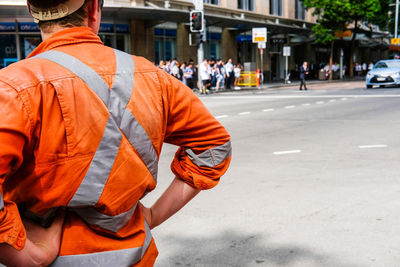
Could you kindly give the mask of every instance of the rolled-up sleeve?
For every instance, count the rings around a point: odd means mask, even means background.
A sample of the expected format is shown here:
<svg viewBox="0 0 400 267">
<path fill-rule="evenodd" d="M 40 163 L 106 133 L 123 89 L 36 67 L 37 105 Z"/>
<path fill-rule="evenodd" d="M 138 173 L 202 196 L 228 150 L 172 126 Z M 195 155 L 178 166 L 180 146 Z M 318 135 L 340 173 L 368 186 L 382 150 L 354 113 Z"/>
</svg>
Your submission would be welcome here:
<svg viewBox="0 0 400 267">
<path fill-rule="evenodd" d="M 3 189 L 3 185 L 9 174 L 17 170 L 22 163 L 23 157 L 23 151 L 30 129 L 29 123 L 26 114 L 26 109 L 19 93 L 0 81 L 0 170 L 0 243 L 7 243 L 20 251 L 24 247 L 26 239 L 26 234 L 17 206 L 14 202 L 7 200 L 6 193 Z"/>
<path fill-rule="evenodd" d="M 227 170 L 230 163 L 232 151 L 230 137 L 226 130 L 211 114 L 200 100 L 191 90 L 176 79 L 166 74 L 160 73 L 160 80 L 166 81 L 167 98 L 164 102 L 164 105 L 168 105 L 166 111 L 168 109 L 165 142 L 180 146 L 171 165 L 171 169 L 175 175 L 193 187 L 204 190 L 209 189 L 217 185 L 221 177 Z"/>
</svg>

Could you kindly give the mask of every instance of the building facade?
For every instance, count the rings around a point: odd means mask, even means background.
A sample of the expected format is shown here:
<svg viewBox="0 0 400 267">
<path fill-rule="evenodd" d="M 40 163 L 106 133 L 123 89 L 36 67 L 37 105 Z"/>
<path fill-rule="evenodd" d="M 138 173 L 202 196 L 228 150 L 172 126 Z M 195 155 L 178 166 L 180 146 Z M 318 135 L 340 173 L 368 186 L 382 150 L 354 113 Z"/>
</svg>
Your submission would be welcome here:
<svg viewBox="0 0 400 267">
<path fill-rule="evenodd" d="M 317 20 L 302 5 L 301 0 L 204 0 L 205 19 L 207 23 L 206 32 L 206 42 L 204 43 L 205 57 L 211 59 L 221 58 L 225 60 L 232 58 L 234 62 L 248 63 L 261 69 L 261 61 L 266 81 L 280 80 L 284 79 L 285 59 L 282 52 L 284 46 L 290 46 L 289 68 L 295 77 L 297 67 L 302 61 L 306 60 L 316 66 L 327 63 L 329 56 L 329 48 L 313 45 L 312 27 Z M 189 12 L 194 9 L 193 0 L 105 0 L 101 28 L 99 34 L 105 44 L 124 51 L 145 57 L 154 62 L 176 58 L 180 61 L 196 60 L 196 42 L 201 38 L 189 30 Z M 24 58 L 41 42 L 39 30 L 26 10 L 26 0 L 18 0 L 10 1 L 0 0 L 0 67 Z M 263 51 L 263 60 L 257 45 L 252 43 L 252 31 L 253 27 L 266 27 L 268 31 L 268 38 L 267 47 Z M 358 52 L 356 56 L 361 62 L 362 57 L 377 58 L 382 57 L 381 51 L 385 48 L 374 49 L 367 45 L 364 52 Z"/>
</svg>

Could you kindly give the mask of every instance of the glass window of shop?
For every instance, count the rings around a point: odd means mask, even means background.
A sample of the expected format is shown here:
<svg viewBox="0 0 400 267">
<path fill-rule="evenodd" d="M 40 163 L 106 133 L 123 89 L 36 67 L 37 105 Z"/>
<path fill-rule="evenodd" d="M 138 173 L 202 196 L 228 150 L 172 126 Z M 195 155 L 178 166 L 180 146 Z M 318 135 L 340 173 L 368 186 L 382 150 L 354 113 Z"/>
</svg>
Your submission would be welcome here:
<svg viewBox="0 0 400 267">
<path fill-rule="evenodd" d="M 7 66 L 12 63 L 25 58 L 42 42 L 40 34 L 39 29 L 36 23 L 30 22 L 0 22 L 0 43 L 2 44 L 0 47 L 0 68 Z"/>
<path fill-rule="evenodd" d="M 281 0 L 270 0 L 270 13 L 271 15 L 282 16 L 283 12 L 283 1 Z"/>
<path fill-rule="evenodd" d="M 214 60 L 218 59 L 222 57 L 222 48 L 221 41 L 222 37 L 221 33 L 217 33 L 209 32 L 207 34 L 207 41 L 204 45 L 204 54 L 205 58 L 210 59 L 214 59 Z"/>
<path fill-rule="evenodd" d="M 129 32 L 130 34 L 129 25 L 130 24 L 121 24 L 105 23 L 101 23 L 99 31 L 99 36 L 103 42 L 106 46 L 112 47 L 125 52 L 130 53 Z"/>
<path fill-rule="evenodd" d="M 155 36 L 155 62 L 157 63 L 161 60 L 170 60 L 176 58 L 177 54 L 177 44 L 176 39 L 177 35 L 177 31 L 174 29 L 155 28 L 154 32 Z"/>
<path fill-rule="evenodd" d="M 39 28 L 35 22 L 0 22 L 0 68 L 27 57 L 42 41 Z M 129 24 L 110 24 L 112 25 L 101 26 L 102 31 L 99 35 L 105 44 L 126 52 L 130 52 L 129 33 Z"/>
<path fill-rule="evenodd" d="M 238 9 L 248 10 L 250 11 L 254 11 L 254 0 L 238 0 Z"/>
</svg>

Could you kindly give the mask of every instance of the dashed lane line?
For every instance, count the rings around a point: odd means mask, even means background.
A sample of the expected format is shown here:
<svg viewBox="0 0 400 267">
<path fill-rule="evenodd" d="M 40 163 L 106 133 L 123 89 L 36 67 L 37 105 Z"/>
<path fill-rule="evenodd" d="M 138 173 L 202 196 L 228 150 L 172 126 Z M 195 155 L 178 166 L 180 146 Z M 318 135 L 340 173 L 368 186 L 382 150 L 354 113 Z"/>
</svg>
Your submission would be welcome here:
<svg viewBox="0 0 400 267">
<path fill-rule="evenodd" d="M 366 149 L 381 148 L 386 148 L 389 146 L 384 144 L 380 144 L 378 145 L 360 145 L 359 148 L 362 149 Z"/>
<path fill-rule="evenodd" d="M 247 115 L 251 114 L 251 112 L 243 112 L 239 113 L 240 116 Z"/>
<path fill-rule="evenodd" d="M 263 112 L 270 112 L 274 111 L 274 109 L 264 109 Z"/>
<path fill-rule="evenodd" d="M 227 115 L 219 115 L 221 116 L 217 116 L 214 118 L 219 119 L 230 117 Z"/>
<path fill-rule="evenodd" d="M 286 151 L 279 151 L 272 153 L 275 155 L 283 155 L 292 154 L 301 153 L 301 150 L 290 150 Z"/>
<path fill-rule="evenodd" d="M 323 101 L 319 101 L 315 103 L 318 105 L 320 105 L 326 103 Z"/>
<path fill-rule="evenodd" d="M 304 103 L 304 104 L 301 105 L 303 106 L 310 106 L 312 104 L 308 103 Z"/>
<path fill-rule="evenodd" d="M 297 106 L 291 105 L 289 106 L 285 106 L 285 109 L 292 109 L 296 107 Z"/>
</svg>

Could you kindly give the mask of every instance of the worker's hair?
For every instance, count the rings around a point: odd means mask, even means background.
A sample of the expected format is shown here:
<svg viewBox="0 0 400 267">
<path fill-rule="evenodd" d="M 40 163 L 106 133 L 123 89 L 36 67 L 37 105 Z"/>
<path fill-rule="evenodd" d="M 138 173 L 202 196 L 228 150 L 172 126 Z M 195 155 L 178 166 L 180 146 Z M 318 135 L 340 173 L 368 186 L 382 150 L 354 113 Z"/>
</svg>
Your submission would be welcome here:
<svg viewBox="0 0 400 267">
<path fill-rule="evenodd" d="M 88 15 L 86 11 L 87 4 L 91 1 L 97 1 L 95 0 L 86 0 L 83 6 L 73 13 L 65 17 L 59 19 L 48 21 L 39 21 L 38 24 L 39 28 L 44 32 L 50 32 L 52 27 L 56 25 L 64 27 L 71 27 L 82 26 L 85 19 Z M 50 8 L 55 7 L 68 1 L 69 0 L 28 0 L 28 3 L 33 6 L 39 8 Z M 103 6 L 103 0 L 97 0 L 100 8 Z"/>
</svg>

